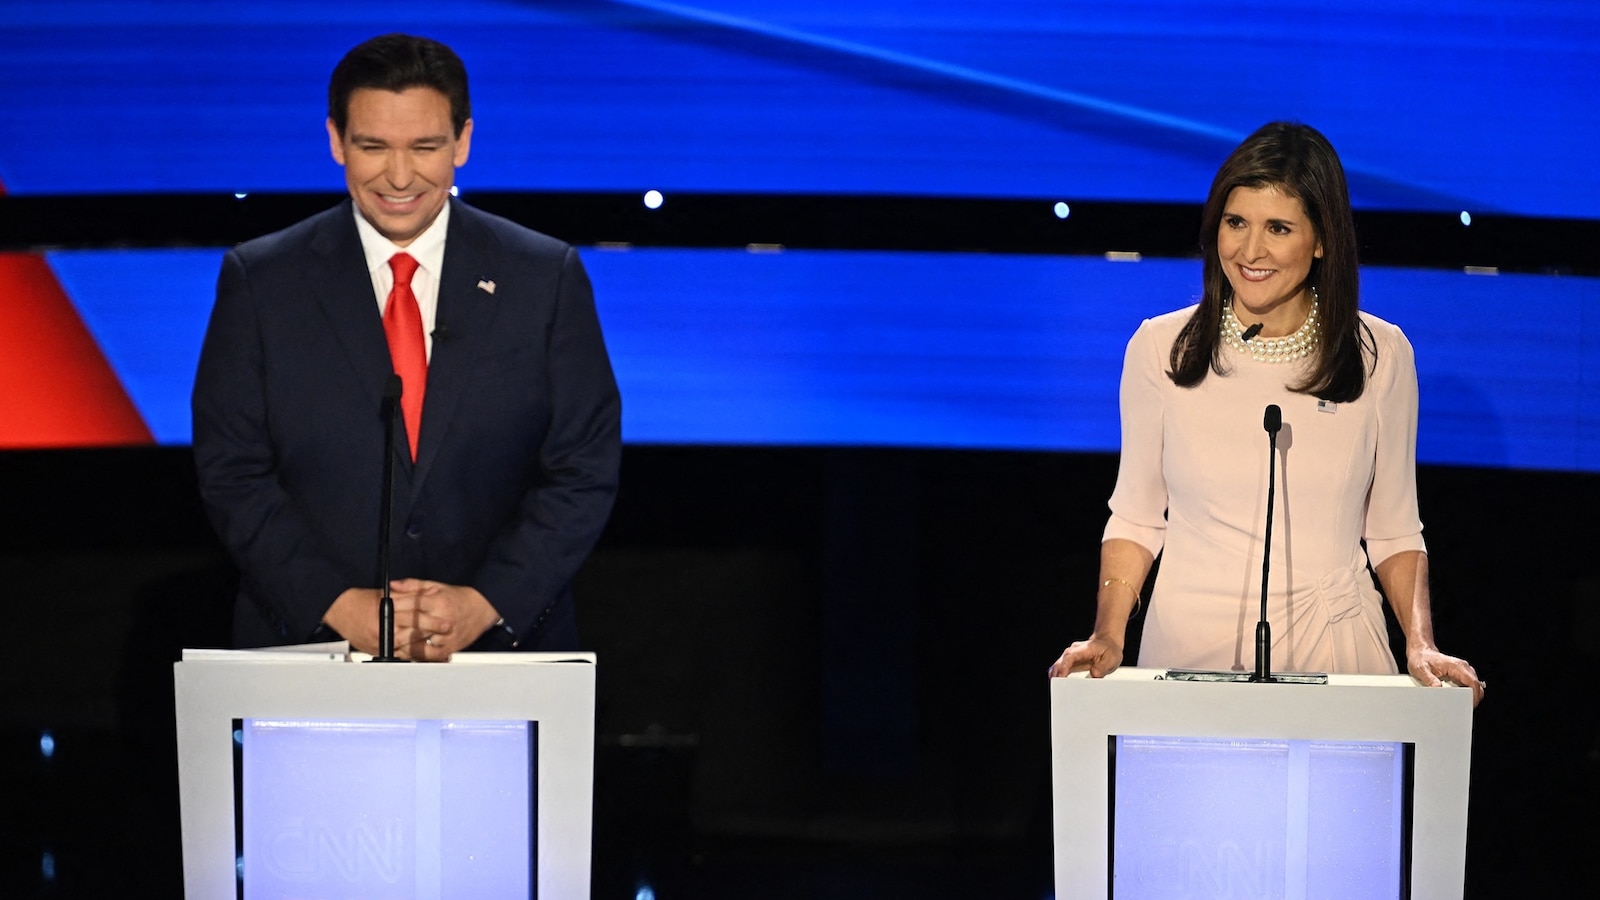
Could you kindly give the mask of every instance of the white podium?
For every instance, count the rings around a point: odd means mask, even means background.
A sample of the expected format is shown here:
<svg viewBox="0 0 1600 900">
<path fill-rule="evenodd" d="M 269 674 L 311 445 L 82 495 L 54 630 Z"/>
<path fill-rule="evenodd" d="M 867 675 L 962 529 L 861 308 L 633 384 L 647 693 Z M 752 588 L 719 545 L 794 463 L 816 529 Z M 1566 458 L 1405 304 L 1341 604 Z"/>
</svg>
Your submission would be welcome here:
<svg viewBox="0 0 1600 900">
<path fill-rule="evenodd" d="M 1459 900 L 1463 895 L 1472 719 L 1471 692 L 1460 688 L 1423 688 L 1407 676 L 1330 676 L 1327 684 L 1247 684 L 1165 680 L 1161 670 L 1121 668 L 1102 680 L 1081 673 L 1051 681 L 1055 895 L 1058 900 L 1139 897 L 1256 896 L 1308 900 L 1325 895 L 1304 887 L 1308 853 L 1305 818 L 1311 818 L 1310 856 L 1318 853 L 1318 817 L 1345 803 L 1351 783 L 1378 774 L 1379 811 L 1393 806 L 1397 828 L 1405 779 L 1387 774 L 1400 771 L 1399 758 L 1379 745 L 1410 745 L 1410 823 L 1398 840 L 1409 846 L 1409 896 L 1415 900 Z M 1279 797 L 1289 809 L 1273 809 L 1300 837 L 1286 836 L 1268 849 L 1232 846 L 1221 856 L 1213 846 L 1194 850 L 1218 834 L 1207 834 L 1185 849 L 1183 840 L 1166 839 L 1173 851 L 1163 860 L 1113 878 L 1113 829 L 1113 802 L 1126 818 L 1159 819 L 1173 799 L 1157 787 L 1151 796 L 1113 797 L 1113 766 L 1142 764 L 1145 757 L 1178 761 L 1165 782 L 1174 795 L 1199 796 L 1203 815 L 1214 810 L 1223 841 L 1240 827 L 1229 819 L 1230 807 L 1259 804 L 1261 795 L 1230 801 L 1204 785 L 1215 776 L 1204 759 L 1190 763 L 1185 746 L 1222 758 L 1234 750 L 1291 774 Z M 1321 787 L 1305 788 L 1308 755 L 1332 759 L 1333 776 L 1314 776 Z M 1129 835 L 1128 856 L 1151 851 L 1150 845 Z M 1390 824 L 1357 820 L 1356 837 Z M 1392 804 L 1381 797 L 1390 782 L 1396 786 Z M 1112 761 L 1117 736 L 1122 736 L 1120 760 Z"/>
<path fill-rule="evenodd" d="M 241 877 L 251 900 L 249 873 L 301 883 L 295 894 L 368 896 L 378 884 L 384 897 L 504 896 L 509 883 L 519 894 L 541 898 L 588 898 L 590 883 L 595 691 L 594 654 L 459 654 L 448 664 L 372 664 L 348 660 L 344 652 L 261 651 L 190 651 L 174 666 L 185 896 L 192 898 L 236 897 Z M 252 822 L 235 805 L 236 774 L 251 817 L 270 820 L 270 833 L 251 838 Z M 236 847 L 236 829 L 260 854 Z M 276 886 L 256 893 L 276 896 L 286 889 Z"/>
</svg>

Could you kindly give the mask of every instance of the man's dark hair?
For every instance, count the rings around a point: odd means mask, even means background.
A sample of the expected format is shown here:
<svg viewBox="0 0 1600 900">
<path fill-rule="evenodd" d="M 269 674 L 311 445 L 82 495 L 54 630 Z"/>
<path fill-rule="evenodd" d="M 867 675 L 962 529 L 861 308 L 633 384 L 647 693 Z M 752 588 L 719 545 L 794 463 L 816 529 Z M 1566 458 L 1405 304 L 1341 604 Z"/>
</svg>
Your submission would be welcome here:
<svg viewBox="0 0 1600 900">
<path fill-rule="evenodd" d="M 442 93 L 449 101 L 453 128 L 458 138 L 471 115 L 466 68 L 459 57 L 447 46 L 431 39 L 401 34 L 389 34 L 370 39 L 350 50 L 336 66 L 330 78 L 328 114 L 342 137 L 346 132 L 351 94 L 360 89 L 375 89 L 398 92 L 415 87 L 430 87 Z"/>
</svg>

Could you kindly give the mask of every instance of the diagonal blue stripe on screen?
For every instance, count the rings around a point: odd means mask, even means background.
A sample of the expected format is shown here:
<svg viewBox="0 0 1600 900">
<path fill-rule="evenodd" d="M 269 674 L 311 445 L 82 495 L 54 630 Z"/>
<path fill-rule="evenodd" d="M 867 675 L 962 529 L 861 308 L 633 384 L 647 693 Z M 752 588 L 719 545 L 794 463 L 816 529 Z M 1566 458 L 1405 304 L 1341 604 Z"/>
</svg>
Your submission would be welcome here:
<svg viewBox="0 0 1600 900">
<path fill-rule="evenodd" d="M 46 254 L 47 261 L 159 443 L 169 445 L 188 443 L 191 435 L 189 396 L 223 251 L 219 249 L 145 251 L 59 251 Z"/>
<path fill-rule="evenodd" d="M 1121 140 L 1214 162 L 1222 160 L 1251 130 L 1231 127 L 1091 94 L 872 44 L 802 30 L 700 6 L 651 0 L 610 0 L 619 5 L 658 12 L 674 18 L 737 32 L 746 36 L 838 54 L 852 63 L 866 62 L 929 76 L 942 91 L 972 93 L 977 100 L 998 99 L 1047 124 L 1090 132 L 1099 140 Z M 1379 206 L 1394 208 L 1445 209 L 1484 209 L 1482 200 L 1432 190 L 1354 158 L 1344 158 L 1343 162 L 1352 192 Z M 1070 70 L 1072 61 L 1065 60 L 1061 69 Z"/>
<path fill-rule="evenodd" d="M 1117 383 L 1125 342 L 1142 318 L 1192 303 L 1200 276 L 1196 261 L 1109 262 L 1100 258 L 879 252 L 666 249 L 584 250 L 624 401 L 624 439 L 649 444 L 845 445 L 1112 452 L 1118 448 Z M 1362 275 L 1364 306 L 1405 329 L 1416 350 L 1421 394 L 1419 458 L 1422 462 L 1527 469 L 1600 471 L 1600 279 L 1367 268 Z M 162 443 L 181 444 L 189 440 L 188 395 L 221 250 L 52 252 L 51 264 Z M 1538 309 L 1538 316 L 1507 317 L 1507 309 Z"/>
<path fill-rule="evenodd" d="M 815 47 L 852 57 L 925 72 L 955 81 L 980 85 L 1065 106 L 1075 107 L 1151 126 L 1165 132 L 1175 133 L 1191 144 L 1197 140 L 1226 151 L 1243 138 L 1245 134 L 1210 124 L 1089 95 L 882 47 L 798 30 L 750 18 L 731 15 L 701 7 L 651 0 L 611 0 L 617 4 L 656 11 L 675 17 L 790 43 Z"/>
<path fill-rule="evenodd" d="M 978 4 L 963 0 L 699 0 L 695 2 L 400 2 L 125 3 L 55 0 L 0 5 L 0 182 L 13 194 L 332 190 L 341 180 L 322 135 L 326 79 L 335 59 L 377 26 L 431 34 L 456 46 L 472 69 L 477 141 L 459 180 L 464 189 L 931 195 L 1197 203 L 1232 139 L 1273 118 L 1303 119 L 1327 133 L 1346 160 L 1357 207 L 1590 218 L 1600 216 L 1600 170 L 1589 159 L 1600 138 L 1591 78 L 1600 42 L 1600 5 L 1559 2 L 1391 4 L 1373 0 L 1289 6 L 1267 0 L 1144 0 L 1090 5 L 1031 0 Z"/>
</svg>

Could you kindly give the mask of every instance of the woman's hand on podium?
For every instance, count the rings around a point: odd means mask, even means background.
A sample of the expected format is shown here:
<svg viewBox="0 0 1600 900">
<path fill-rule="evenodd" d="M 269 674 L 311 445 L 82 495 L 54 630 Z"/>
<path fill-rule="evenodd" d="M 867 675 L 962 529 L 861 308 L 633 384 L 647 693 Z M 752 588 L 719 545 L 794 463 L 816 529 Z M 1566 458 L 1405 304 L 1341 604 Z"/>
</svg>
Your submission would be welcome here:
<svg viewBox="0 0 1600 900">
<path fill-rule="evenodd" d="M 1477 706 L 1484 697 L 1486 683 L 1479 678 L 1474 668 L 1463 659 L 1447 655 L 1432 647 L 1413 647 L 1407 649 L 1407 667 L 1413 678 L 1424 686 L 1434 687 L 1450 684 L 1471 688 L 1473 695 L 1473 706 Z"/>
<path fill-rule="evenodd" d="M 1472 689 L 1474 707 L 1484 698 L 1484 684 L 1471 665 L 1462 659 L 1444 654 L 1435 646 L 1431 612 L 1431 593 L 1429 581 L 1429 556 L 1423 551 L 1403 551 L 1392 555 L 1377 565 L 1376 571 L 1383 590 L 1406 638 L 1406 661 L 1408 671 L 1415 680 L 1424 686 L 1435 687 L 1450 683 Z"/>
<path fill-rule="evenodd" d="M 1049 670 L 1050 677 L 1065 677 L 1073 672 L 1087 670 L 1091 678 L 1103 678 L 1122 664 L 1127 623 L 1137 612 L 1142 598 L 1142 586 L 1153 563 L 1153 552 L 1132 540 L 1111 537 L 1102 543 L 1099 587 L 1096 596 L 1096 617 L 1091 638 L 1070 644 Z"/>
<path fill-rule="evenodd" d="M 1091 678 L 1102 678 L 1119 667 L 1123 658 L 1123 648 L 1120 643 L 1095 634 L 1087 640 L 1075 642 L 1069 646 L 1049 669 L 1049 677 L 1064 677 L 1073 672 L 1087 670 Z"/>
</svg>

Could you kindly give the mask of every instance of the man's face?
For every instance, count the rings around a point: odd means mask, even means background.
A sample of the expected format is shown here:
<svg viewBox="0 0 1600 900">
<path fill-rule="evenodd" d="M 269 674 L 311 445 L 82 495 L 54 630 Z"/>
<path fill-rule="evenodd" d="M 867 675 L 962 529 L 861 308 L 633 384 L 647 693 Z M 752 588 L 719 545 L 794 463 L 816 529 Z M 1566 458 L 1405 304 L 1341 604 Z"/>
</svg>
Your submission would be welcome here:
<svg viewBox="0 0 1600 900">
<path fill-rule="evenodd" d="M 473 122 L 467 121 L 458 137 L 451 126 L 449 101 L 441 92 L 427 87 L 416 87 L 397 92 L 366 88 L 354 91 L 349 100 L 346 132 L 341 136 L 330 118 L 327 125 L 333 158 L 345 169 L 347 187 L 359 211 L 376 230 L 398 246 L 407 246 L 433 222 L 447 201 L 456 168 L 467 161 Z"/>
</svg>

